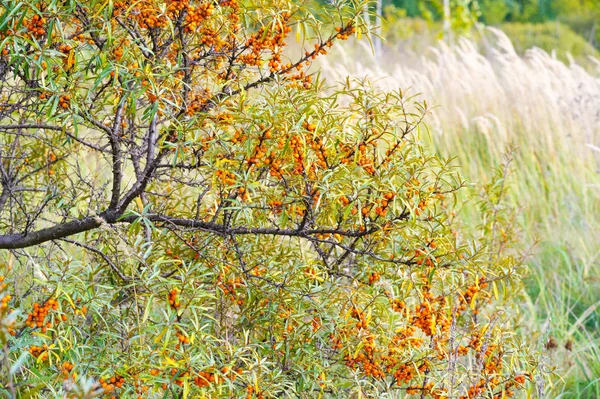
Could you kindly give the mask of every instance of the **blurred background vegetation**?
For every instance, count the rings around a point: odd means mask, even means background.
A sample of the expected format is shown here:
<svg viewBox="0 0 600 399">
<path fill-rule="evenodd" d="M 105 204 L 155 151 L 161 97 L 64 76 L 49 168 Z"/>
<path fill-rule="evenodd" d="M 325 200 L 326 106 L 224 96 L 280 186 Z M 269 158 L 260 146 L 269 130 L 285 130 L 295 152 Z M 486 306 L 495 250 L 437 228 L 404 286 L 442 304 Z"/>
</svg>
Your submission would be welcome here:
<svg viewBox="0 0 600 399">
<path fill-rule="evenodd" d="M 496 27 L 505 32 L 512 41 L 516 50 L 521 53 L 532 47 L 538 47 L 548 52 L 556 51 L 559 58 L 566 60 L 568 54 L 578 60 L 583 60 L 590 56 L 598 57 L 600 48 L 600 0 L 526 0 L 522 1 L 504 0 L 448 0 L 448 24 L 453 36 L 467 36 L 477 41 L 481 40 L 481 25 Z M 414 44 L 416 48 L 422 48 L 423 43 L 444 37 L 444 0 L 384 0 L 381 7 L 384 20 L 382 24 L 384 38 L 390 43 Z"/>
<path fill-rule="evenodd" d="M 450 15 L 454 29 L 461 29 L 468 28 L 475 20 L 490 26 L 504 27 L 508 26 L 510 30 L 516 29 L 511 25 L 517 23 L 518 29 L 524 30 L 529 28 L 537 34 L 540 30 L 539 24 L 552 33 L 549 22 L 564 26 L 555 31 L 560 34 L 559 30 L 567 28 L 580 35 L 587 41 L 597 48 L 600 44 L 600 32 L 598 25 L 600 18 L 600 3 L 596 0 L 449 0 Z M 387 9 L 387 14 L 391 14 L 396 10 L 403 10 L 406 17 L 417 18 L 432 22 L 443 20 L 443 0 L 383 0 L 383 7 Z"/>
</svg>

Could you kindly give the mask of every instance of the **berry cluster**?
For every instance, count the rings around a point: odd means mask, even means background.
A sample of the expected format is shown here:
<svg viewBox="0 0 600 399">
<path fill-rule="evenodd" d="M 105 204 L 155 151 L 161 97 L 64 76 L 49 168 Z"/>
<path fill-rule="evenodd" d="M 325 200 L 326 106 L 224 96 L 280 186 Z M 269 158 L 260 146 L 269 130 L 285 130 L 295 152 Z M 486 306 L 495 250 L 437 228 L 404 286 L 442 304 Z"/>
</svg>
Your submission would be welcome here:
<svg viewBox="0 0 600 399">
<path fill-rule="evenodd" d="M 105 393 L 110 393 L 116 391 L 114 390 L 122 388 L 125 383 L 125 378 L 119 375 L 115 375 L 109 378 L 100 378 L 99 381 L 100 384 Z M 117 397 L 114 394 L 113 397 Z"/>
<path fill-rule="evenodd" d="M 256 399 L 264 399 L 264 394 L 253 386 L 249 385 L 247 387 L 247 393 L 246 398 L 249 399 L 255 398 Z"/>
<path fill-rule="evenodd" d="M 273 28 L 263 26 L 246 41 L 246 47 L 250 51 L 240 57 L 240 60 L 247 65 L 252 66 L 259 66 L 262 60 L 262 53 L 270 50 L 272 54 L 271 58 L 269 62 L 270 71 L 274 73 L 280 70 L 281 54 L 281 48 L 285 46 L 285 39 L 292 29 L 287 23 L 288 19 L 292 16 L 289 12 L 283 12 L 279 21 Z"/>
<path fill-rule="evenodd" d="M 47 328 L 51 328 L 53 325 L 51 321 L 45 321 L 51 310 L 58 310 L 58 303 L 55 299 L 51 298 L 45 302 L 41 306 L 38 302 L 33 304 L 33 311 L 29 313 L 25 323 L 29 328 L 40 328 L 42 333 L 46 332 Z M 67 316 L 63 315 L 63 320 Z"/>
<path fill-rule="evenodd" d="M 240 277 L 233 277 L 226 281 L 224 281 L 225 276 L 221 273 L 218 277 L 217 282 L 217 286 L 227 295 L 228 295 L 230 300 L 236 303 L 241 306 L 244 302 L 243 298 L 239 295 L 241 295 L 238 291 L 239 287 L 240 288 L 246 285 Z"/>
<path fill-rule="evenodd" d="M 199 371 L 188 369 L 173 368 L 168 372 L 164 372 L 164 376 L 171 380 L 176 385 L 182 387 L 186 381 L 190 381 L 199 388 L 207 387 L 211 385 L 216 385 L 224 383 L 228 379 L 235 382 L 236 374 L 242 374 L 242 369 L 238 368 L 236 373 L 233 373 L 229 367 L 222 367 L 220 372 L 213 369 Z M 161 372 L 157 369 L 151 369 L 150 374 L 155 377 L 160 376 Z M 161 384 L 161 389 L 166 390 L 170 387 L 166 382 Z"/>
<path fill-rule="evenodd" d="M 235 184 L 235 176 L 233 172 L 222 170 L 217 170 L 215 173 L 216 177 L 224 184 L 227 185 L 231 185 Z"/>
<path fill-rule="evenodd" d="M 179 297 L 178 299 L 179 294 L 178 290 L 174 288 L 169 292 L 168 296 L 168 300 L 169 304 L 172 309 L 177 310 L 180 306 Z"/>
<path fill-rule="evenodd" d="M 189 344 L 190 342 L 190 337 L 182 331 L 177 329 L 176 334 L 179 343 L 177 344 L 176 348 L 179 349 L 180 345 L 185 344 Z"/>
<path fill-rule="evenodd" d="M 305 158 L 304 144 L 302 138 L 299 136 L 295 136 L 290 139 L 290 146 L 292 150 L 293 161 L 294 163 L 292 173 L 300 175 L 305 171 L 305 166 L 304 162 Z"/>
<path fill-rule="evenodd" d="M 124 49 L 123 45 L 118 45 L 113 51 L 113 55 L 114 55 L 116 60 L 120 60 L 123 57 L 124 53 Z"/>
<path fill-rule="evenodd" d="M 214 11 L 214 6 L 211 2 L 207 2 L 199 5 L 195 7 L 190 5 L 187 6 L 187 12 L 185 20 L 187 25 L 184 28 L 185 32 L 189 33 L 195 31 L 199 28 L 203 21 L 207 19 Z"/>
<path fill-rule="evenodd" d="M 63 376 L 64 379 L 68 379 L 72 377 L 74 378 L 76 376 L 73 374 L 71 374 L 74 367 L 74 364 L 70 362 L 67 361 L 63 363 L 61 367 L 61 372 Z"/>
<path fill-rule="evenodd" d="M 488 287 L 488 283 L 486 282 L 484 277 L 480 277 L 475 284 L 468 287 L 465 291 L 462 296 L 459 297 L 459 303 L 460 301 L 459 310 L 466 310 L 467 306 L 475 305 L 473 304 L 479 294 L 482 298 L 487 298 L 487 293 L 481 291 Z"/>
<path fill-rule="evenodd" d="M 71 99 L 70 95 L 66 94 L 68 95 L 64 95 L 60 96 L 59 101 L 59 106 L 63 108 L 64 109 L 66 109 L 70 107 L 70 103 Z"/>
<path fill-rule="evenodd" d="M 347 40 L 352 34 L 356 33 L 356 28 L 351 24 L 347 24 L 346 26 L 338 27 L 335 28 L 335 29 L 337 33 L 336 38 L 342 40 Z"/>
<path fill-rule="evenodd" d="M 0 301 L 0 311 L 4 311 L 8 310 L 9 306 L 9 303 L 12 298 L 13 297 L 9 294 L 5 294 Z M 0 276 L 0 294 L 6 289 L 7 285 L 4 281 L 5 277 L 1 275 Z"/>
<path fill-rule="evenodd" d="M 376 282 L 380 280 L 380 274 L 376 272 L 369 274 L 369 285 L 373 285 Z"/>
<path fill-rule="evenodd" d="M 28 30 L 31 35 L 38 38 L 42 36 L 46 33 L 45 27 L 47 19 L 37 14 L 32 16 L 31 20 L 23 20 L 23 24 Z"/>
<path fill-rule="evenodd" d="M 43 362 L 44 361 L 48 359 L 49 355 L 48 349 L 48 345 L 47 344 L 43 344 L 42 346 L 31 345 L 28 349 L 28 351 L 34 358 L 38 359 Z"/>
</svg>

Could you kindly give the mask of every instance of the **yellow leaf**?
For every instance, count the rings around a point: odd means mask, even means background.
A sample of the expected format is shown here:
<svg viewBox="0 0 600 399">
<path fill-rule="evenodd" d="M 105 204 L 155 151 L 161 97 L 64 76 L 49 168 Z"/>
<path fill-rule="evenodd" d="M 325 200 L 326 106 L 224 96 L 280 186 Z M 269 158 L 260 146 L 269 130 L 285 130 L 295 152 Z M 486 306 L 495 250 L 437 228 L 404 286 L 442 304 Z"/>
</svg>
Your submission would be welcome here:
<svg viewBox="0 0 600 399">
<path fill-rule="evenodd" d="M 178 367 L 179 366 L 177 362 L 171 358 L 167 356 L 165 356 L 165 363 L 174 367 Z"/>
<path fill-rule="evenodd" d="M 64 61 L 65 70 L 67 71 L 71 71 L 73 69 L 75 62 L 75 51 L 72 49 L 71 49 L 68 54 L 65 60 Z"/>
<path fill-rule="evenodd" d="M 344 321 L 347 321 L 350 317 L 351 313 L 351 309 L 348 309 L 345 314 L 344 317 Z"/>
<path fill-rule="evenodd" d="M 156 338 L 154 341 L 155 344 L 157 344 L 164 336 L 168 330 L 169 327 L 167 325 L 162 331 Z"/>
<path fill-rule="evenodd" d="M 470 308 L 473 309 L 475 308 L 475 301 L 478 294 L 478 292 L 476 292 L 473 296 L 473 297 L 470 304 Z"/>
<path fill-rule="evenodd" d="M 64 295 L 66 296 L 67 300 L 73 309 L 77 309 L 76 308 L 75 304 L 69 294 L 65 292 Z"/>
<path fill-rule="evenodd" d="M 356 358 L 358 355 L 361 349 L 363 348 L 364 344 L 362 341 L 357 345 L 357 348 L 353 356 L 353 358 Z"/>
<path fill-rule="evenodd" d="M 42 337 L 49 340 L 53 338 L 48 335 L 38 332 L 33 332 L 33 336 L 34 335 L 41 337 Z"/>
<path fill-rule="evenodd" d="M 189 380 L 188 382 L 187 378 L 184 382 L 183 397 L 185 399 L 188 397 L 190 390 Z"/>
<path fill-rule="evenodd" d="M 141 198 L 139 196 L 135 198 L 136 204 L 137 204 L 139 213 L 142 213 L 144 208 L 143 205 Z"/>
</svg>

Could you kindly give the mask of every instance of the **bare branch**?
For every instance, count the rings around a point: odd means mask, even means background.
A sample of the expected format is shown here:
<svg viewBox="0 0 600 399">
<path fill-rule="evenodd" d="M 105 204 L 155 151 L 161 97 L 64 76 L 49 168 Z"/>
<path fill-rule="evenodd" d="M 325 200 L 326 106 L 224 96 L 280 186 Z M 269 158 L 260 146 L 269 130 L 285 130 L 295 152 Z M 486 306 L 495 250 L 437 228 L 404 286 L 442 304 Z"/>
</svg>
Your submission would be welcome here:
<svg viewBox="0 0 600 399">
<path fill-rule="evenodd" d="M 305 230 L 301 229 L 284 229 L 268 227 L 229 226 L 217 223 L 193 219 L 177 218 L 156 214 L 143 216 L 150 221 L 182 227 L 196 229 L 225 236 L 230 235 L 267 235 L 308 238 L 313 235 L 336 234 L 347 237 L 362 237 L 375 233 L 379 228 L 375 226 L 369 229 L 361 230 L 350 230 L 326 228 Z M 103 223 L 111 224 L 122 223 L 132 223 L 139 220 L 138 216 L 132 215 L 120 217 L 110 212 L 106 212 L 95 217 L 88 217 L 56 225 L 51 227 L 28 233 L 4 235 L 0 236 L 0 249 L 13 249 L 30 247 L 54 240 L 61 239 L 84 232 L 94 230 Z"/>
</svg>

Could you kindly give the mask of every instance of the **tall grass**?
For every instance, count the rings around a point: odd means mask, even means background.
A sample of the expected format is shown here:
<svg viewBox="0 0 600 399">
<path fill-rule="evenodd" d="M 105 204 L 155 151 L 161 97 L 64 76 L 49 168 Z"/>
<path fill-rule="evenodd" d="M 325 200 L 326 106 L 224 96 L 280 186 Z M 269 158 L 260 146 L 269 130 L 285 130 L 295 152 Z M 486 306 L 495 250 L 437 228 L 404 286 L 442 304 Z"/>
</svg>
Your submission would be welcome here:
<svg viewBox="0 0 600 399">
<path fill-rule="evenodd" d="M 540 240 L 537 248 L 529 261 L 531 272 L 527 282 L 526 302 L 523 308 L 532 338 L 545 344 L 545 364 L 557 372 L 548 387 L 550 398 L 600 398 L 600 60 L 591 59 L 592 70 L 573 64 L 567 65 L 539 49 L 529 49 L 523 57 L 517 55 L 510 41 L 501 31 L 491 29 L 492 37 L 489 47 L 481 51 L 471 42 L 462 39 L 454 48 L 439 42 L 417 55 L 389 49 L 380 57 L 374 57 L 369 48 L 359 44 L 343 48 L 335 55 L 325 59 L 321 69 L 328 79 L 341 80 L 346 76 L 366 76 L 383 88 L 411 88 L 412 93 L 422 93 L 422 98 L 437 105 L 427 121 L 431 131 L 428 139 L 441 155 L 456 157 L 464 175 L 471 181 L 487 182 L 509 145 L 519 147 L 513 169 L 511 202 L 524 206 L 521 218 L 526 241 Z M 476 218 L 476 209 L 465 209 L 465 216 Z"/>
</svg>

